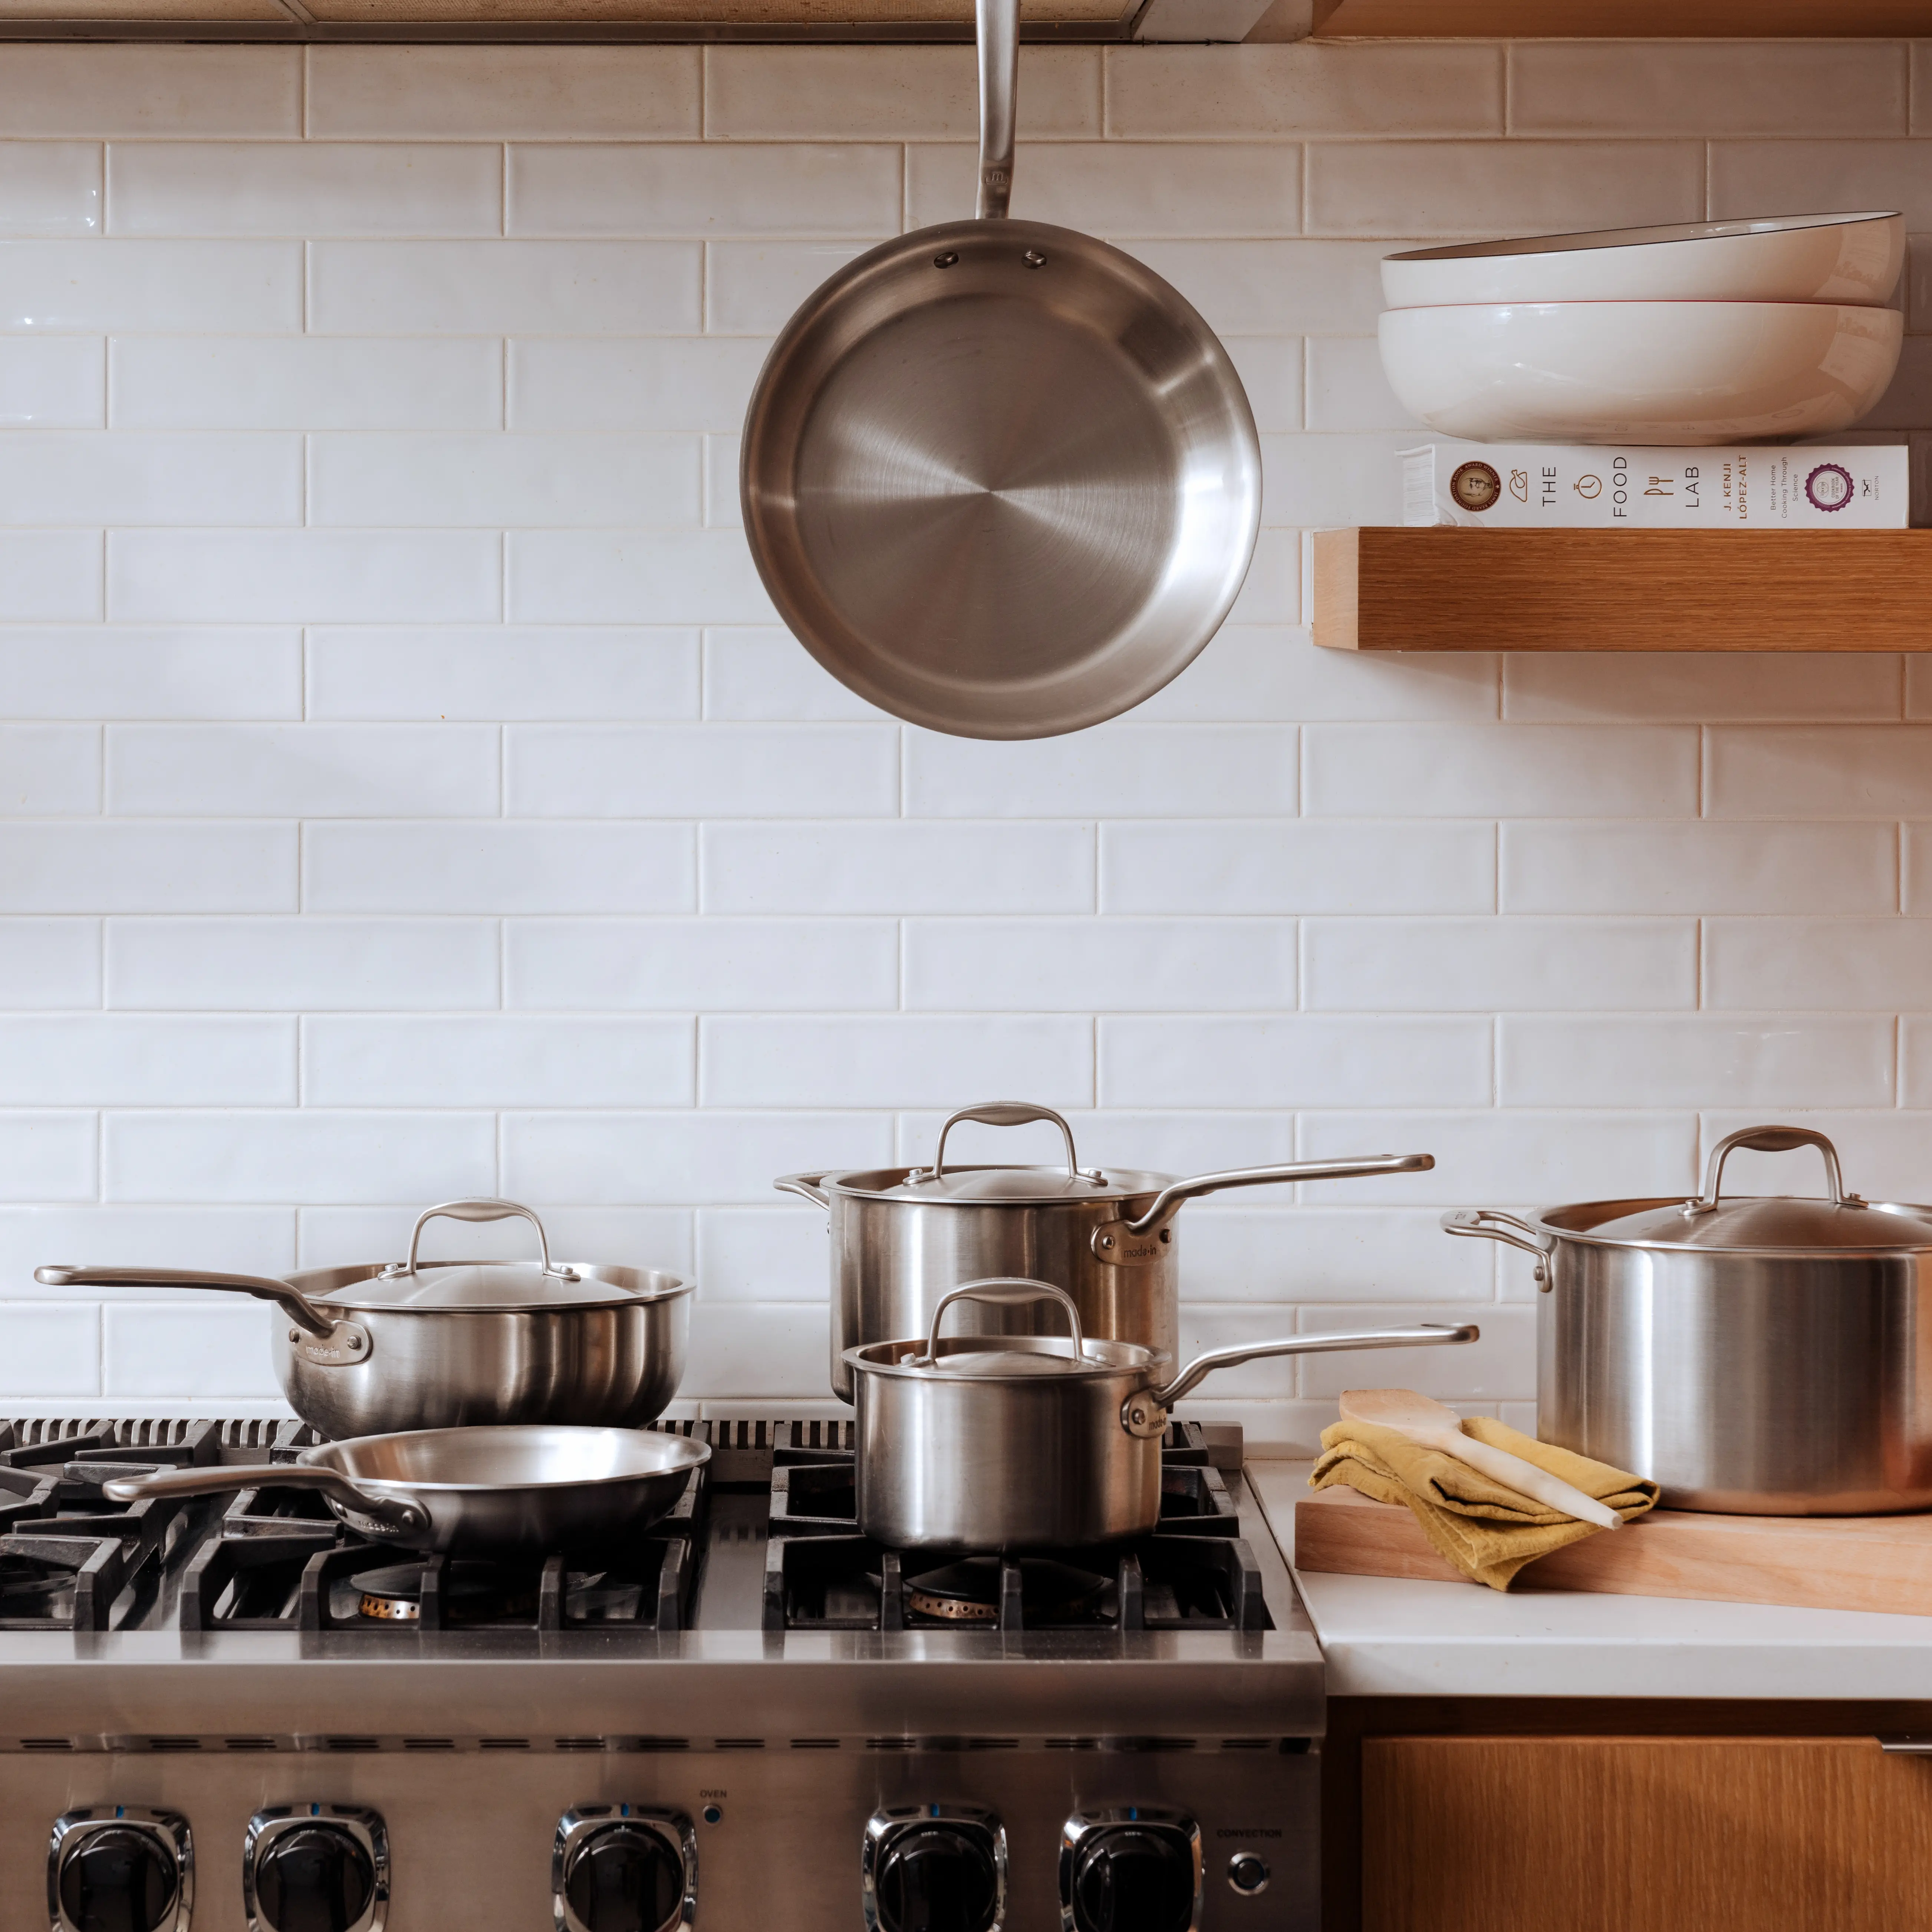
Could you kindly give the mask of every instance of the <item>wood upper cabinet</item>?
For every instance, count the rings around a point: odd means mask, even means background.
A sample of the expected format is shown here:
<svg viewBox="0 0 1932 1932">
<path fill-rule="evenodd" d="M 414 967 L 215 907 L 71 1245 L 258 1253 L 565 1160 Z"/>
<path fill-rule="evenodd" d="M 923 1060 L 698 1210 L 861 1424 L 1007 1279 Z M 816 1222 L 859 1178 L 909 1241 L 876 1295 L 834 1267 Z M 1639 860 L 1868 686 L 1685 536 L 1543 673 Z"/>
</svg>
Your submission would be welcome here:
<svg viewBox="0 0 1932 1932">
<path fill-rule="evenodd" d="M 1364 1738 L 1361 1746 L 1363 1932 L 1904 1932 L 1932 1924 L 1932 1758 L 1885 1753 L 1872 1738 L 1391 1736 Z"/>
</svg>

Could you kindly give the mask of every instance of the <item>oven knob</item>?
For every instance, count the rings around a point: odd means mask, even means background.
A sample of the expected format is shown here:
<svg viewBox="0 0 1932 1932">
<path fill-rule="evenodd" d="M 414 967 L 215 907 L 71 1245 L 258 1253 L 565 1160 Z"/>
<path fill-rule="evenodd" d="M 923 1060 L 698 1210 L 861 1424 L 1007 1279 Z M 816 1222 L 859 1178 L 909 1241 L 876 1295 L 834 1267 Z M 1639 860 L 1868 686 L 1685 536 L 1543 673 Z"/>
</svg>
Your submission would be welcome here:
<svg viewBox="0 0 1932 1932">
<path fill-rule="evenodd" d="M 879 1853 L 873 1877 L 877 1914 L 881 1932 L 992 1932 L 1000 1901 L 999 1877 L 994 1852 L 981 1832 L 942 1822 L 909 1827 L 894 1834 Z"/>
<path fill-rule="evenodd" d="M 1191 1832 L 1170 1826 L 1126 1824 L 1102 1827 L 1084 1834 L 1067 1868 L 1066 1900 L 1076 1932 L 1188 1932 L 1197 1915 L 1198 1883 L 1195 1846 Z"/>
<path fill-rule="evenodd" d="M 376 1889 L 376 1873 L 368 1850 L 341 1826 L 319 1822 L 298 1826 L 272 1838 L 257 1856 L 252 1874 L 256 1913 L 262 1932 L 351 1932 L 364 1918 Z"/>
<path fill-rule="evenodd" d="M 172 1850 L 154 1834 L 136 1825 L 116 1823 L 87 1831 L 59 1858 L 56 1890 L 61 1916 L 73 1932 L 158 1932 L 175 1922 L 181 1872 Z"/>
<path fill-rule="evenodd" d="M 1257 1896 L 1268 1888 L 1271 1876 L 1270 1868 L 1264 1860 L 1253 1853 L 1238 1853 L 1232 1857 L 1228 1870 L 1228 1882 L 1232 1891 L 1245 1896 Z"/>
<path fill-rule="evenodd" d="M 680 1919 L 687 1886 L 684 1860 L 664 1838 L 642 1823 L 616 1822 L 591 1831 L 574 1846 L 563 1873 L 564 1898 L 584 1932 L 661 1932 Z"/>
</svg>

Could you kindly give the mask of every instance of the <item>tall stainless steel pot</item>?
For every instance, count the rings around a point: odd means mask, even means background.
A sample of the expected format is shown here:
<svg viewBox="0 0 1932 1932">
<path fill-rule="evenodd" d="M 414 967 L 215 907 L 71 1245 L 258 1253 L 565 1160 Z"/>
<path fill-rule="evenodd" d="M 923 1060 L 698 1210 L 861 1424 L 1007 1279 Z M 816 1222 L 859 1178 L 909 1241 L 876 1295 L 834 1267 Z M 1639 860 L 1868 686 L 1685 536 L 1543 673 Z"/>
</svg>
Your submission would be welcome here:
<svg viewBox="0 0 1932 1932">
<path fill-rule="evenodd" d="M 847 1352 L 857 1384 L 855 1483 L 861 1531 L 893 1550 L 990 1552 L 1077 1548 L 1120 1540 L 1153 1530 L 1160 1514 L 1161 1446 L 1171 1407 L 1214 1371 L 1262 1357 L 1474 1342 L 1477 1327 L 1437 1325 L 1311 1334 L 1241 1345 L 1202 1354 L 1174 1374 L 1171 1360 L 1131 1342 L 1086 1338 L 1073 1298 L 1042 1281 L 1010 1280 L 969 1282 L 941 1295 L 923 1339 L 888 1340 Z M 1040 1310 L 1071 1336 L 939 1336 L 946 1310 L 961 1304 Z"/>
<path fill-rule="evenodd" d="M 1535 1256 L 1540 1297 L 1538 1426 L 1541 1438 L 1658 1480 L 1668 1506 L 1731 1514 L 1869 1514 L 1932 1508 L 1932 1206 L 1868 1202 L 1844 1191 L 1835 1148 L 1822 1133 L 1768 1126 L 1732 1133 L 1712 1149 L 1702 1193 L 1694 1199 L 1616 1199 L 1554 1207 L 1525 1218 L 1494 1209 L 1463 1210 L 1444 1217 L 1447 1232 L 1501 1241 Z M 1782 1152 L 1808 1145 L 1823 1153 L 1829 1198 L 1720 1197 L 1724 1163 L 1736 1148 Z"/>
<path fill-rule="evenodd" d="M 440 1204 L 417 1218 L 406 1262 L 356 1264 L 272 1278 L 164 1269 L 56 1264 L 37 1268 L 36 1280 L 52 1286 L 184 1287 L 243 1293 L 275 1303 L 287 1318 L 273 1328 L 274 1366 L 291 1407 L 324 1436 L 338 1439 L 464 1426 L 550 1423 L 636 1429 L 656 1419 L 675 1394 L 684 1364 L 692 1285 L 660 1271 L 607 1264 L 553 1262 L 541 1221 L 526 1206 L 484 1198 Z M 542 1263 L 419 1262 L 418 1246 L 425 1224 L 439 1216 L 476 1222 L 518 1215 L 530 1220 L 538 1233 Z"/>
<path fill-rule="evenodd" d="M 831 1388 L 841 1400 L 855 1399 L 847 1350 L 927 1330 L 940 1298 L 962 1282 L 992 1277 L 1042 1278 L 1070 1294 L 1088 1336 L 1136 1343 L 1175 1358 L 1178 1347 L 1176 1214 L 1188 1199 L 1234 1187 L 1423 1171 L 1434 1166 L 1428 1154 L 1285 1163 L 1184 1178 L 1138 1170 L 1081 1168 L 1070 1124 L 1051 1108 L 1003 1101 L 965 1107 L 944 1122 L 932 1166 L 788 1174 L 774 1184 L 827 1210 L 831 1243 Z M 1066 1166 L 946 1166 L 946 1140 L 955 1126 L 968 1121 L 1002 1126 L 1043 1121 L 1057 1126 L 1064 1139 Z M 1036 1304 L 989 1308 L 980 1314 L 978 1333 L 1039 1333 L 1044 1318 Z"/>
</svg>

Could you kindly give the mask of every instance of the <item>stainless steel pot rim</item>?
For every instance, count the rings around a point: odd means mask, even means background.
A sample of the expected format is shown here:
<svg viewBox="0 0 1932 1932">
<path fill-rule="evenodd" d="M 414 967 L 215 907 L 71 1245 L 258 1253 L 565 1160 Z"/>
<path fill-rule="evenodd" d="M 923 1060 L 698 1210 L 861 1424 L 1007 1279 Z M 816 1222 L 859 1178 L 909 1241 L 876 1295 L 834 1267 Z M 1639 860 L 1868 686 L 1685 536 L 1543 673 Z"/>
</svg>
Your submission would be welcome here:
<svg viewBox="0 0 1932 1932">
<path fill-rule="evenodd" d="M 304 1271 L 286 1278 L 312 1302 L 329 1309 L 401 1316 L 460 1317 L 466 1314 L 550 1313 L 578 1308 L 612 1307 L 667 1301 L 695 1292 L 696 1282 L 659 1270 L 581 1262 L 561 1264 L 575 1272 L 578 1288 L 594 1292 L 557 1294 L 542 1300 L 467 1300 L 456 1303 L 380 1298 L 355 1292 L 362 1283 L 383 1279 L 386 1264 L 358 1264 L 344 1268 Z M 472 1267 L 474 1263 L 454 1261 L 420 1264 L 418 1274 L 426 1276 L 435 1269 Z M 342 1282 L 340 1286 L 317 1291 L 308 1284 L 323 1276 Z"/>
<path fill-rule="evenodd" d="M 949 1167 L 939 1186 L 920 1181 L 930 1170 L 916 1167 L 856 1170 L 826 1174 L 819 1181 L 823 1187 L 855 1197 L 968 1208 L 991 1204 L 1020 1204 L 1064 1199 L 1086 1202 L 1110 1202 L 1144 1198 L 1151 1202 L 1175 1177 L 1137 1170 L 1090 1169 L 1071 1177 L 1063 1169 L 1045 1166 L 986 1163 Z M 1016 1177 L 1011 1192 L 948 1190 L 943 1184 L 961 1175 L 1003 1175 Z"/>
<path fill-rule="evenodd" d="M 1915 1255 L 1932 1250 L 1932 1239 L 1846 1243 L 1713 1243 L 1597 1234 L 1590 1222 L 1612 1221 L 1637 1214 L 1684 1208 L 1682 1196 L 1664 1196 L 1568 1204 L 1544 1208 L 1522 1217 L 1526 1225 L 1552 1238 L 1594 1246 L 1638 1250 L 1802 1258 Z M 1932 1207 L 1918 1203 L 1860 1202 L 1853 1211 L 1932 1220 Z M 1791 1197 L 1733 1197 L 1742 1200 L 1786 1201 Z"/>
<path fill-rule="evenodd" d="M 1171 1363 L 1170 1354 L 1136 1343 L 1098 1338 L 1085 1338 L 1078 1362 L 1070 1355 L 1065 1336 L 1001 1334 L 947 1337 L 938 1345 L 938 1363 L 920 1360 L 928 1338 L 895 1340 L 849 1348 L 842 1358 L 854 1370 L 896 1378 L 930 1381 L 938 1376 L 949 1383 L 973 1382 L 1012 1384 L 1019 1380 L 1050 1383 L 1149 1373 Z M 1016 1355 L 1036 1355 L 1054 1360 L 1057 1368 L 1043 1372 L 1016 1373 L 1012 1367 L 998 1366 L 1001 1359 Z M 987 1356 L 988 1365 L 980 1370 L 952 1366 L 956 1360 L 977 1354 Z"/>
<path fill-rule="evenodd" d="M 363 1491 L 406 1499 L 412 1496 L 488 1492 L 494 1495 L 622 1485 L 646 1476 L 696 1469 L 710 1460 L 710 1445 L 691 1437 L 659 1431 L 576 1428 L 566 1425 L 529 1424 L 394 1432 L 318 1445 L 304 1450 L 296 1459 L 298 1463 L 335 1469 Z M 461 1453 L 468 1438 L 499 1448 L 507 1434 L 526 1438 L 532 1453 L 555 1448 L 557 1437 L 634 1438 L 622 1445 L 633 1454 L 628 1464 L 596 1474 L 574 1471 L 501 1480 L 461 1481 L 423 1475 L 381 1476 L 368 1474 L 358 1466 L 370 1456 L 421 1445 L 435 1456 Z"/>
</svg>

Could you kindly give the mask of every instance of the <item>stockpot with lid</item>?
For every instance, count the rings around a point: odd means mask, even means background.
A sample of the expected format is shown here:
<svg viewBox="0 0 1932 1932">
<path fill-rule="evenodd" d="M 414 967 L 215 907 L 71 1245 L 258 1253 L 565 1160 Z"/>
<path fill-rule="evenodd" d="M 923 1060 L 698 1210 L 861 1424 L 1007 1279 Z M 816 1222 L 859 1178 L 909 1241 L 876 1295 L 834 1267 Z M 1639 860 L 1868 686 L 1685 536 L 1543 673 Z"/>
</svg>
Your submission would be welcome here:
<svg viewBox="0 0 1932 1932">
<path fill-rule="evenodd" d="M 831 1386 L 840 1400 L 854 1400 L 848 1349 L 927 1330 L 940 1298 L 962 1282 L 996 1276 L 1046 1280 L 1071 1296 L 1088 1336 L 1136 1343 L 1174 1358 L 1178 1349 L 1176 1214 L 1188 1199 L 1234 1187 L 1423 1171 L 1434 1165 L 1429 1154 L 1283 1163 L 1181 1178 L 1138 1170 L 1081 1167 L 1070 1125 L 1054 1110 L 1030 1102 L 993 1102 L 962 1108 L 945 1120 L 932 1166 L 787 1174 L 774 1184 L 827 1210 L 831 1244 Z M 1042 1121 L 1059 1129 L 1066 1156 L 1064 1167 L 946 1165 L 946 1139 L 962 1121 L 1004 1126 Z M 977 1333 L 1044 1333 L 1047 1317 L 1036 1301 L 991 1304 L 977 1310 Z"/>
<path fill-rule="evenodd" d="M 1868 1202 L 1844 1190 L 1836 1150 L 1826 1136 L 1807 1129 L 1764 1126 L 1728 1135 L 1712 1151 L 1702 1193 L 1694 1198 L 1616 1198 L 1551 1208 L 1525 1218 L 1491 1208 L 1460 1210 L 1444 1217 L 1448 1233 L 1497 1240 L 1534 1256 L 1539 1295 L 1538 1432 L 1543 1439 L 1659 1481 L 1666 1506 L 1729 1514 L 1878 1514 L 1932 1508 L 1932 1205 Z M 1722 1197 L 1724 1167 L 1736 1148 L 1785 1152 L 1809 1146 L 1823 1155 L 1827 1197 Z"/>
</svg>

